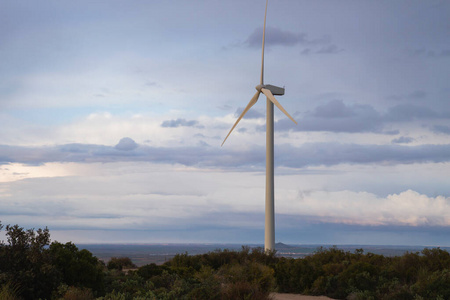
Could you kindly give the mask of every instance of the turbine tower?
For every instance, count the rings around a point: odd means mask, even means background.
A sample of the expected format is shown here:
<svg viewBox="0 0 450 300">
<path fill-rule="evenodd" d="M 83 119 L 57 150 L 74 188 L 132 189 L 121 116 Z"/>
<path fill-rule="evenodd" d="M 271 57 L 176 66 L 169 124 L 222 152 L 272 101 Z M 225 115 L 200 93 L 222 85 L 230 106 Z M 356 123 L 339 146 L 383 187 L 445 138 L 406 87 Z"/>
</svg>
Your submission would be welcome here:
<svg viewBox="0 0 450 300">
<path fill-rule="evenodd" d="M 244 116 L 257 101 L 261 92 L 267 97 L 266 105 L 267 109 L 266 116 L 266 181 L 265 204 L 265 251 L 270 251 L 275 250 L 275 236 L 274 213 L 274 114 L 274 104 L 289 118 L 296 124 L 298 124 L 287 111 L 282 106 L 276 99 L 274 95 L 280 96 L 284 94 L 285 89 L 283 88 L 267 84 L 266 86 L 264 83 L 264 59 L 265 37 L 266 20 L 267 12 L 268 0 L 266 0 L 266 6 L 265 11 L 262 44 L 262 54 L 261 71 L 260 84 L 255 87 L 257 91 L 252 98 L 233 126 L 224 140 L 222 146 L 240 121 Z"/>
</svg>

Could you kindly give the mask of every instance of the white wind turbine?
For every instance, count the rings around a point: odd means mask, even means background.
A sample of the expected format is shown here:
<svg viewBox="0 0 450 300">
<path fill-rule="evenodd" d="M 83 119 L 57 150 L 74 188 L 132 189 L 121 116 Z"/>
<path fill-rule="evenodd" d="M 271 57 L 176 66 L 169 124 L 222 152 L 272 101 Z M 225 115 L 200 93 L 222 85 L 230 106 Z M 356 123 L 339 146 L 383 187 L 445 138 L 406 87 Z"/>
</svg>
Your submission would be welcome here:
<svg viewBox="0 0 450 300">
<path fill-rule="evenodd" d="M 274 206 L 274 125 L 273 106 L 274 104 L 288 117 L 296 124 L 297 123 L 282 106 L 273 95 L 284 95 L 285 88 L 264 84 L 264 60 L 265 34 L 267 10 L 268 0 L 266 0 L 266 4 L 264 22 L 262 42 L 262 60 L 260 84 L 255 87 L 257 91 L 250 101 L 233 126 L 224 140 L 222 146 L 242 118 L 258 100 L 260 93 L 263 93 L 267 98 L 266 104 L 267 108 L 266 117 L 266 183 L 265 206 L 265 250 L 268 251 L 274 250 L 275 246 Z"/>
</svg>

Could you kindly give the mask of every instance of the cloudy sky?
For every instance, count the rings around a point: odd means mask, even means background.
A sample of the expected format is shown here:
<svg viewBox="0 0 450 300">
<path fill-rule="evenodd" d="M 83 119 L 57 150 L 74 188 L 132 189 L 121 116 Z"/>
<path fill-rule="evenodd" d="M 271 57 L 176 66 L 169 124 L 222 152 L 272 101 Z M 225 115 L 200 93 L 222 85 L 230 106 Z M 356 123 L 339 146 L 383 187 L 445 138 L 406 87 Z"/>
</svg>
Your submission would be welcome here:
<svg viewBox="0 0 450 300">
<path fill-rule="evenodd" d="M 24 1 L 2 0 L 0 6 L 0 218 L 2 224 L 18 224 L 27 228 L 49 227 L 53 240 L 80 242 L 190 242 L 263 243 L 264 231 L 265 135 L 265 100 L 263 96 L 221 148 L 221 143 L 239 114 L 253 95 L 259 79 L 264 0 L 234 1 L 55 1 Z M 326 0 L 310 1 L 270 0 L 267 23 L 265 82 L 286 87 L 286 94 L 278 99 L 297 121 L 296 126 L 279 111 L 275 111 L 276 241 L 285 243 L 429 245 L 450 246 L 450 1 L 336 1 Z"/>
</svg>

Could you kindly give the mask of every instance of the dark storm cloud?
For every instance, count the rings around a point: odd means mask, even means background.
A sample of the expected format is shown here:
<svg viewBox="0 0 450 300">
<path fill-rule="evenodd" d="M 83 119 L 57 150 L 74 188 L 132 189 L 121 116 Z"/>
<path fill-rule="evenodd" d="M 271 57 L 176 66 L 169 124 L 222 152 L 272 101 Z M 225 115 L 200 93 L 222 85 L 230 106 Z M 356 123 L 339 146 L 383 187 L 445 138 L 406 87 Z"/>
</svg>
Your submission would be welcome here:
<svg viewBox="0 0 450 300">
<path fill-rule="evenodd" d="M 394 139 L 393 138 L 392 143 L 401 144 L 405 144 L 410 143 L 414 141 L 414 139 L 410 137 L 405 137 L 403 136 L 396 139 Z"/>
<path fill-rule="evenodd" d="M 371 132 L 391 135 L 398 134 L 399 130 L 383 130 L 386 124 L 391 123 L 408 122 L 420 120 L 450 119 L 450 114 L 444 111 L 437 112 L 427 107 L 411 104 L 402 104 L 396 105 L 388 109 L 386 113 L 382 114 L 369 105 L 353 104 L 349 105 L 340 100 L 332 100 L 320 105 L 319 105 L 312 110 L 304 114 L 303 117 L 295 116 L 299 125 L 295 125 L 285 117 L 276 122 L 276 130 L 311 131 L 343 132 L 352 133 Z M 436 132 L 446 133 L 446 126 L 434 126 L 433 131 Z M 265 130 L 265 126 L 260 126 L 257 130 Z"/>
<path fill-rule="evenodd" d="M 265 116 L 264 114 L 259 111 L 255 109 L 251 109 L 245 114 L 245 118 L 248 119 L 253 119 L 264 118 Z M 243 107 L 239 107 L 234 114 L 237 119 L 240 116 L 244 109 Z"/>
<path fill-rule="evenodd" d="M 299 53 L 303 55 L 314 54 L 334 54 L 344 51 L 336 45 L 331 43 L 331 39 L 328 35 L 320 38 L 311 38 L 305 33 L 297 33 L 286 30 L 284 30 L 274 27 L 267 27 L 266 30 L 265 42 L 266 46 L 285 46 L 290 47 L 298 45 L 303 48 Z M 252 32 L 244 43 L 247 46 L 253 48 L 260 48 L 262 41 L 262 34 L 263 28 L 259 27 Z"/>
<path fill-rule="evenodd" d="M 440 117 L 438 113 L 424 106 L 420 106 L 412 104 L 401 104 L 391 107 L 385 117 L 386 120 L 397 122 L 398 121 L 411 121 L 421 119 L 430 119 Z"/>
<path fill-rule="evenodd" d="M 293 167 L 303 167 L 309 165 L 321 165 L 330 166 L 344 163 L 353 164 L 370 164 L 374 163 L 403 164 L 438 162 L 446 162 L 450 160 L 450 144 L 442 145 L 400 146 L 402 145 L 368 145 L 350 144 L 328 143 L 310 143 L 298 148 L 294 148 L 289 146 L 281 146 L 277 148 L 277 163 L 283 165 Z"/>
<path fill-rule="evenodd" d="M 307 55 L 311 54 L 312 50 L 308 48 L 306 48 L 302 50 L 301 53 L 303 55 Z"/>
<path fill-rule="evenodd" d="M 316 53 L 321 54 L 333 54 L 338 53 L 343 51 L 343 49 L 341 49 L 337 46 L 333 44 L 330 45 L 321 47 L 320 49 L 316 51 Z"/>
<path fill-rule="evenodd" d="M 290 46 L 294 46 L 298 44 L 303 45 L 307 45 L 311 46 L 318 45 L 328 45 L 319 48 L 327 52 L 331 51 L 333 52 L 337 50 L 337 46 L 333 45 L 329 45 L 331 40 L 330 36 L 326 36 L 319 38 L 311 38 L 305 33 L 297 33 L 273 27 L 268 26 L 266 29 L 265 42 L 267 46 L 273 45 Z M 258 26 L 250 35 L 245 42 L 246 45 L 250 47 L 261 47 L 262 39 L 263 28 Z"/>
<path fill-rule="evenodd" d="M 396 100 L 394 101 L 403 100 L 422 100 L 426 98 L 428 94 L 425 91 L 421 90 L 417 90 L 407 94 L 399 94 L 393 95 L 386 97 L 389 100 Z"/>
<path fill-rule="evenodd" d="M 167 120 L 162 122 L 161 127 L 169 128 L 184 127 L 203 127 L 199 125 L 198 126 L 198 121 L 194 120 L 188 120 L 181 118 L 180 118 L 173 120 Z"/>
<path fill-rule="evenodd" d="M 300 53 L 301 55 L 320 54 L 334 54 L 342 52 L 344 50 L 333 44 L 325 46 L 324 46 L 317 48 L 313 48 L 309 47 L 302 49 Z"/>
<path fill-rule="evenodd" d="M 415 99 L 422 99 L 426 97 L 427 95 L 426 91 L 418 90 L 413 92 L 408 95 L 408 98 Z"/>
<path fill-rule="evenodd" d="M 440 125 L 434 125 L 432 129 L 435 133 L 439 133 L 450 134 L 450 126 Z"/>
<path fill-rule="evenodd" d="M 412 55 L 415 56 L 431 58 L 446 58 L 450 57 L 450 49 L 437 49 L 439 50 L 434 49 L 430 49 L 420 48 L 422 49 L 417 49 L 411 52 Z"/>
<path fill-rule="evenodd" d="M 285 31 L 278 28 L 272 27 L 266 27 L 266 35 L 265 39 L 266 45 L 276 45 L 293 46 L 300 43 L 307 43 L 307 35 L 304 33 L 294 33 L 289 31 Z M 263 27 L 258 27 L 260 28 L 255 29 L 253 33 L 248 37 L 245 43 L 251 47 L 261 47 L 262 39 L 262 35 Z"/>
<path fill-rule="evenodd" d="M 323 105 L 317 106 L 314 110 L 312 114 L 314 117 L 325 118 L 341 118 L 352 117 L 356 115 L 356 113 L 353 109 L 348 106 L 346 106 L 342 100 L 333 100 Z"/>
<path fill-rule="evenodd" d="M 351 105 L 347 105 L 341 100 L 333 100 L 321 105 L 317 106 L 314 110 L 310 112 L 303 118 L 298 120 L 298 125 L 293 125 L 291 121 L 287 119 L 282 119 L 276 122 L 276 130 L 319 131 L 342 132 L 347 132 L 351 133 L 360 132 L 381 132 L 382 126 L 382 117 L 374 108 L 369 105 L 363 105 L 357 104 Z"/>
<path fill-rule="evenodd" d="M 206 147 L 202 145 L 193 147 L 155 147 L 141 146 L 133 150 L 123 151 L 110 146 L 79 144 L 69 144 L 53 147 L 40 147 L 0 146 L 1 163 L 6 164 L 15 162 L 35 165 L 50 162 L 81 162 L 85 163 L 96 162 L 145 161 L 157 163 L 180 164 L 190 166 L 245 169 L 252 168 L 263 168 L 265 161 L 265 147 L 254 147 L 243 150 L 232 150 L 214 147 Z M 328 166 L 340 164 L 372 164 L 376 163 L 403 164 L 438 162 L 450 162 L 450 144 L 438 145 L 405 146 L 401 145 L 370 145 L 327 143 L 310 143 L 297 147 L 282 145 L 276 146 L 276 156 L 277 166 L 283 166 L 295 168 L 323 165 Z"/>
<path fill-rule="evenodd" d="M 115 149 L 125 151 L 130 151 L 136 149 L 138 146 L 138 144 L 132 139 L 128 137 L 123 137 L 115 147 Z"/>
</svg>

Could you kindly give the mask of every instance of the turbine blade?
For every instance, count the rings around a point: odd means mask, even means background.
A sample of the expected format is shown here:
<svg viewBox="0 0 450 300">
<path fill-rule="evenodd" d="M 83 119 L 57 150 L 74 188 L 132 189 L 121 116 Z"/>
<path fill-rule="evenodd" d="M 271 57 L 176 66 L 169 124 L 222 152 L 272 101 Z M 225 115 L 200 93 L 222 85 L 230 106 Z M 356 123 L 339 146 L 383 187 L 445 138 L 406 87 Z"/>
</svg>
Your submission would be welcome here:
<svg viewBox="0 0 450 300">
<path fill-rule="evenodd" d="M 261 73 L 260 84 L 263 85 L 264 83 L 264 58 L 265 42 L 265 38 L 266 20 L 267 12 L 268 0 L 266 0 L 265 14 L 264 19 L 263 33 L 262 42 L 262 58 L 261 69 Z"/>
<path fill-rule="evenodd" d="M 276 99 L 273 95 L 271 91 L 267 89 L 263 88 L 262 87 L 261 92 L 265 94 L 269 100 L 273 103 L 289 118 L 296 124 L 298 123 L 293 119 L 293 118 L 282 106 Z"/>
<path fill-rule="evenodd" d="M 233 130 L 244 116 L 257 101 L 259 97 L 260 92 L 258 91 L 257 91 L 250 101 L 247 106 L 241 114 L 233 126 L 224 140 L 221 146 L 223 146 L 223 145 Z"/>
</svg>

